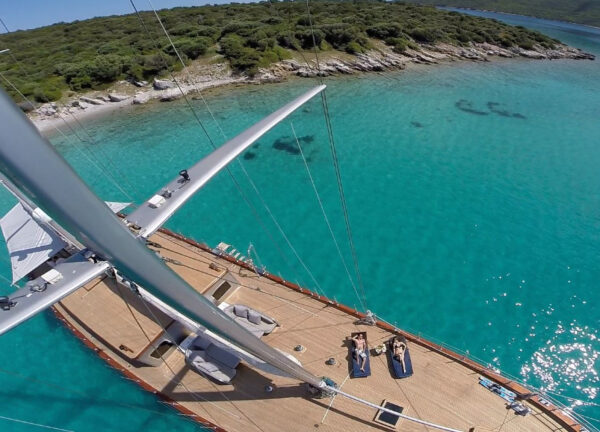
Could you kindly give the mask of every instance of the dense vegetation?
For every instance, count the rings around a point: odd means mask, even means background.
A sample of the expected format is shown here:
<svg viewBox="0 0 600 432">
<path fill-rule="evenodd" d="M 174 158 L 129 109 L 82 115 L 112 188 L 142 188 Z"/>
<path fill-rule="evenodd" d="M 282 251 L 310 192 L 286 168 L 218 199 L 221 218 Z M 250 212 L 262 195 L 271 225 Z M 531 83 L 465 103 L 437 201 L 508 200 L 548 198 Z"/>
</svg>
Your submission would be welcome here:
<svg viewBox="0 0 600 432">
<path fill-rule="evenodd" d="M 600 26 L 600 0 L 410 0 L 422 4 L 452 6 L 512 13 L 550 19 L 574 22 L 594 26 Z"/>
<path fill-rule="evenodd" d="M 330 1 L 312 0 L 310 5 L 314 33 L 304 2 L 267 2 L 251 4 L 235 4 L 163 10 L 158 13 L 186 63 L 204 56 L 215 61 L 228 61 L 234 70 L 254 74 L 258 68 L 289 57 L 295 52 L 317 49 L 321 51 L 336 50 L 357 53 L 370 48 L 374 40 L 381 40 L 400 53 L 408 48 L 418 49 L 420 44 L 444 42 L 459 45 L 475 42 L 487 42 L 505 47 L 516 46 L 530 48 L 537 43 L 548 48 L 557 42 L 539 33 L 489 20 L 438 10 L 432 7 L 379 1 Z M 41 28 L 0 35 L 0 48 L 10 48 L 12 56 L 0 55 L 0 72 L 12 81 L 23 94 L 40 102 L 59 99 L 65 90 L 77 91 L 102 88 L 119 79 L 146 80 L 181 67 L 172 48 L 163 34 L 153 14 L 143 12 L 141 16 L 150 34 L 146 32 L 136 15 L 105 17 L 70 23 L 61 23 Z M 18 100 L 17 93 L 4 82 L 4 87 Z"/>
</svg>

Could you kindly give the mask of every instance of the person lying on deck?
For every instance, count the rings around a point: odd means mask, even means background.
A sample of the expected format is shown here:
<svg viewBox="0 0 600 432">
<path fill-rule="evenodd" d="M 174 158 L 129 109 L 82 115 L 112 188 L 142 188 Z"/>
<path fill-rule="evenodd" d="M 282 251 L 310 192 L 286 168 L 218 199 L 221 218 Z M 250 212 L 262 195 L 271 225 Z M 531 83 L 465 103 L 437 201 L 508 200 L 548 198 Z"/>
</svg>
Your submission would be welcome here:
<svg viewBox="0 0 600 432">
<path fill-rule="evenodd" d="M 406 340 L 403 335 L 395 338 L 392 345 L 392 349 L 393 355 L 401 364 L 404 373 L 406 373 L 405 358 L 405 352 L 407 347 Z"/>
<path fill-rule="evenodd" d="M 365 368 L 367 355 L 366 354 L 366 341 L 362 333 L 360 333 L 352 339 L 355 345 L 354 354 L 357 362 L 360 366 L 360 370 L 364 372 Z M 361 365 L 360 359 L 362 359 L 362 363 Z"/>
</svg>

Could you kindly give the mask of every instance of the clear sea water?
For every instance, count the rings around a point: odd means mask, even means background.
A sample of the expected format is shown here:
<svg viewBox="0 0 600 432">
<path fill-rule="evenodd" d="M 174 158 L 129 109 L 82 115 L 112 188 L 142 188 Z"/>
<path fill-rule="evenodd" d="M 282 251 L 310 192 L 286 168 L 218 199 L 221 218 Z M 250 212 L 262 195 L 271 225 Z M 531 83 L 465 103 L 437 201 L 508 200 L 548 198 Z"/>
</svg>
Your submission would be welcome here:
<svg viewBox="0 0 600 432">
<path fill-rule="evenodd" d="M 401 327 L 447 343 L 514 377 L 543 389 L 599 426 L 598 371 L 600 312 L 598 288 L 600 270 L 600 62 L 503 60 L 489 63 L 460 62 L 436 67 L 418 67 L 402 72 L 327 79 L 329 104 L 350 218 L 369 307 L 380 316 Z M 64 329 L 49 312 L 38 316 L 0 339 L 0 416 L 77 431 L 151 431 L 200 429 L 112 370 Z M 292 124 L 303 146 L 312 173 L 347 260 L 351 264 L 321 104 L 315 100 L 272 131 L 240 159 L 274 215 L 326 294 L 350 305 L 359 305 L 330 239 L 293 139 Z M 78 149 L 83 148 L 103 164 L 113 166 L 135 202 L 141 202 L 182 169 L 209 152 L 210 145 L 183 102 L 140 107 L 86 123 L 85 128 L 94 141 L 81 145 L 71 132 L 51 140 L 95 191 L 108 200 L 128 200 Z M 244 252 L 252 241 L 262 262 L 272 271 L 315 289 L 315 285 L 290 251 L 236 164 L 230 169 L 275 241 L 271 241 L 226 174 L 220 174 L 170 221 L 168 227 L 211 245 L 224 241 Z M 234 88 L 205 95 L 219 125 L 231 137 L 317 82 L 294 80 L 283 84 Z M 539 30 L 600 56 L 600 30 L 536 19 L 485 13 L 500 19 Z M 216 145 L 225 141 L 199 100 L 193 102 Z M 35 426 L 0 419 L 1 431 L 35 430 Z M 3 211 L 13 205 L 10 196 L 1 195 Z M 9 276 L 8 262 L 2 259 L 2 275 Z"/>
</svg>

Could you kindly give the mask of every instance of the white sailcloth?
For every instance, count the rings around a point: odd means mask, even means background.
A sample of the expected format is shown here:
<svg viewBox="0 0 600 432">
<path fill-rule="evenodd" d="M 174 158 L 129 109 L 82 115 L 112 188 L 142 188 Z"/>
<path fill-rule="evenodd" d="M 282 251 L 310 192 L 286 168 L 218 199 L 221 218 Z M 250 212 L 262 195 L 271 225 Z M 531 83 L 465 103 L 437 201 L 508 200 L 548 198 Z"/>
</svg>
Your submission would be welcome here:
<svg viewBox="0 0 600 432">
<path fill-rule="evenodd" d="M 0 220 L 0 227 L 4 236 L 10 257 L 13 283 L 18 281 L 64 248 L 67 244 L 56 232 L 44 224 L 37 223 L 19 202 Z M 118 213 L 132 203 L 106 202 L 113 212 Z M 43 217 L 48 217 L 44 213 Z"/>
<path fill-rule="evenodd" d="M 12 273 L 12 282 L 14 283 L 21 279 L 50 258 L 67 245 L 56 233 L 49 228 L 36 222 L 23 207 L 19 202 L 0 220 L 0 227 L 4 236 L 10 257 Z"/>
</svg>

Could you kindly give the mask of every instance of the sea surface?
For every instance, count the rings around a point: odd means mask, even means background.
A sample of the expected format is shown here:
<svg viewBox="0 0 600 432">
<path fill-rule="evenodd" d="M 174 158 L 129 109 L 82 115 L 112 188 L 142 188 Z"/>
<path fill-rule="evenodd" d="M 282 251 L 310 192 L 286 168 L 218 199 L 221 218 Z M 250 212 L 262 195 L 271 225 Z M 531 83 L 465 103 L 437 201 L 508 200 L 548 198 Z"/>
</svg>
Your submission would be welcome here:
<svg viewBox="0 0 600 432">
<path fill-rule="evenodd" d="M 544 391 L 596 425 L 600 425 L 598 362 L 600 311 L 600 61 L 500 60 L 488 63 L 459 62 L 433 67 L 412 67 L 408 71 L 326 79 L 327 97 L 344 191 L 368 309 L 400 327 L 445 343 Z M 251 255 L 272 271 L 352 306 L 361 307 L 326 227 L 297 145 L 298 139 L 349 269 L 353 270 L 322 106 L 318 98 L 270 132 L 240 158 L 248 178 L 236 162 L 230 172 L 240 186 L 239 191 L 227 172 L 218 175 L 166 225 L 170 228 L 213 246 L 222 240 L 245 252 L 252 243 L 257 253 Z M 5 419 L 9 418 L 76 431 L 201 430 L 114 371 L 76 339 L 48 311 L 0 338 L 0 431 L 36 430 L 40 427 Z M 142 202 L 185 167 L 209 152 L 212 146 L 184 102 L 144 106 L 85 123 L 85 127 L 55 135 L 51 141 L 104 200 Z M 282 84 L 233 88 L 205 94 L 216 124 L 200 100 L 191 101 L 216 146 L 318 82 L 302 78 Z M 539 30 L 600 56 L 600 29 L 521 17 L 484 13 L 497 19 Z M 268 213 L 273 216 L 305 265 L 299 262 Z M 14 203 L 5 192 L 0 197 L 4 211 Z M 2 275 L 10 278 L 8 262 L 2 258 Z M 10 292 L 9 282 L 3 279 L 1 293 Z M 114 177 L 122 190 L 110 182 Z"/>
</svg>

